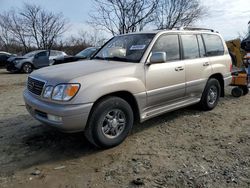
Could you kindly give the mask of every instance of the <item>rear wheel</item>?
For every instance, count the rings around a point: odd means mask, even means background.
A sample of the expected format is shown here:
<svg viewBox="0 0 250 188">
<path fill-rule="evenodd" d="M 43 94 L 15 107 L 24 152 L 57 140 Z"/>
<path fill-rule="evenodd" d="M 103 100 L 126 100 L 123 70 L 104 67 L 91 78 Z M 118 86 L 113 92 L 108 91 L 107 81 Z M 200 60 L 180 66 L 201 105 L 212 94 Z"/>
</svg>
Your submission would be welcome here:
<svg viewBox="0 0 250 188">
<path fill-rule="evenodd" d="M 86 137 L 90 142 L 98 147 L 107 148 L 113 147 L 123 142 L 129 133 L 132 128 L 134 120 L 133 112 L 131 106 L 124 100 L 118 97 L 107 97 L 96 104 L 93 109 L 87 126 L 85 132 Z"/>
<path fill-rule="evenodd" d="M 33 71 L 33 67 L 32 64 L 28 63 L 24 63 L 22 67 L 22 70 L 24 73 L 28 73 L 27 74 L 32 72 Z"/>
<path fill-rule="evenodd" d="M 200 105 L 203 110 L 212 110 L 218 103 L 220 97 L 221 91 L 221 87 L 219 81 L 216 79 L 212 78 L 210 79 L 209 79 L 204 90 L 201 98 Z"/>
</svg>

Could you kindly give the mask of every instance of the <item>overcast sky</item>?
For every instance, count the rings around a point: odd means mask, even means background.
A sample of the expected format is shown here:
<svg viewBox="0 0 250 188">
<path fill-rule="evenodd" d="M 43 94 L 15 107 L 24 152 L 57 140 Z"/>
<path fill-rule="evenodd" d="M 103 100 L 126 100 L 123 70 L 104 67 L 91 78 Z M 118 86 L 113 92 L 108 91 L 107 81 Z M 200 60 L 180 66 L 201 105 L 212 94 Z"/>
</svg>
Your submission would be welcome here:
<svg viewBox="0 0 250 188">
<path fill-rule="evenodd" d="M 222 34 L 225 39 L 231 39 L 239 37 L 239 33 L 243 33 L 247 31 L 247 24 L 250 19 L 250 0 L 203 0 L 202 3 L 207 7 L 209 14 L 207 17 L 196 23 L 196 26 L 210 28 L 214 29 L 218 31 Z M 20 8 L 24 2 L 33 3 L 40 5 L 44 8 L 54 12 L 62 12 L 66 18 L 70 21 L 71 25 L 69 30 L 66 34 L 67 36 L 77 34 L 79 30 L 88 30 L 88 27 L 86 23 L 89 17 L 88 15 L 91 10 L 93 10 L 92 6 L 93 6 L 92 0 L 0 0 L 0 12 L 8 10 L 12 8 Z"/>
</svg>

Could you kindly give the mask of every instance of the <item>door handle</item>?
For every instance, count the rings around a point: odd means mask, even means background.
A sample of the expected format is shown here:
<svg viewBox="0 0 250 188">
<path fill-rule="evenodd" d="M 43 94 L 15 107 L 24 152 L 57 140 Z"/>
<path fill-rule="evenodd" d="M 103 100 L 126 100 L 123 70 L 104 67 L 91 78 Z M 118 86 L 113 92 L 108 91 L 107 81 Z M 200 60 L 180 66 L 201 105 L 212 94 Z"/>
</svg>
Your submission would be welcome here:
<svg viewBox="0 0 250 188">
<path fill-rule="evenodd" d="M 204 61 L 203 66 L 209 66 L 210 65 L 209 62 L 205 62 Z"/>
<path fill-rule="evenodd" d="M 177 67 L 176 66 L 175 71 L 179 71 L 177 72 L 182 71 L 184 70 L 184 67 L 180 66 L 181 67 Z"/>
</svg>

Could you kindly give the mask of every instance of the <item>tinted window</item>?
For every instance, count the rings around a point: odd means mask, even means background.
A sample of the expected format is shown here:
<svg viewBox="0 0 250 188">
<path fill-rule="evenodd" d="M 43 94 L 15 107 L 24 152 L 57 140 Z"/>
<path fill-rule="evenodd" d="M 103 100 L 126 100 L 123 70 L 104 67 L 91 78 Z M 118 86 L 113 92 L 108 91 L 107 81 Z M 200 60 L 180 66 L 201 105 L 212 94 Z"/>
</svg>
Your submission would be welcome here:
<svg viewBox="0 0 250 188">
<path fill-rule="evenodd" d="M 184 59 L 190 59 L 199 58 L 199 49 L 197 40 L 196 35 L 183 35 L 181 36 L 182 40 L 184 56 Z"/>
<path fill-rule="evenodd" d="M 37 54 L 38 57 L 47 56 L 47 52 L 45 51 L 43 52 L 41 52 Z"/>
<path fill-rule="evenodd" d="M 200 57 L 205 57 L 206 56 L 205 51 L 203 40 L 201 36 L 202 35 L 197 35 L 198 42 L 199 46 L 200 53 Z"/>
<path fill-rule="evenodd" d="M 178 35 L 162 35 L 164 36 L 160 36 L 160 37 L 156 42 L 152 50 L 152 52 L 166 52 L 168 61 L 179 60 L 180 58 L 179 48 L 179 44 Z"/>
<path fill-rule="evenodd" d="M 203 34 L 203 36 L 206 48 L 207 54 L 207 56 L 214 56 L 223 55 L 224 53 L 224 49 L 223 44 L 219 36 L 215 35 L 207 34 Z"/>
</svg>

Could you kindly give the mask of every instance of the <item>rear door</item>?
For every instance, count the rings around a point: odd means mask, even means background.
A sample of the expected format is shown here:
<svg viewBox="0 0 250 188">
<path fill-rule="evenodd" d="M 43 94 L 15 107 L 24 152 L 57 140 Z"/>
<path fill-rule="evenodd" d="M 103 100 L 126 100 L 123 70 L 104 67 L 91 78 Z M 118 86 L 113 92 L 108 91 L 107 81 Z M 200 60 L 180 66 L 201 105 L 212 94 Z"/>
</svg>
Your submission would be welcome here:
<svg viewBox="0 0 250 188">
<path fill-rule="evenodd" d="M 191 34 L 182 34 L 181 37 L 182 44 L 183 50 L 183 57 L 185 64 L 186 70 L 185 68 L 186 80 L 186 96 L 191 98 L 193 97 L 197 97 L 197 98 L 201 97 L 201 95 L 203 91 L 207 81 L 208 77 L 211 75 L 212 71 L 211 65 L 210 65 L 208 56 L 206 58 L 205 48 L 202 37 L 201 35 Z"/>
<path fill-rule="evenodd" d="M 49 66 L 49 52 L 47 51 L 43 51 L 38 53 L 34 56 L 34 58 L 33 62 L 35 67 L 37 68 L 41 68 L 44 67 Z"/>
<path fill-rule="evenodd" d="M 215 34 L 202 34 L 206 48 L 206 52 L 207 56 L 208 57 L 212 67 L 213 73 L 219 73 L 223 75 L 225 77 L 223 78 L 231 77 L 230 67 L 231 65 L 231 58 L 229 54 L 226 46 L 222 39 L 219 35 Z"/>
</svg>

